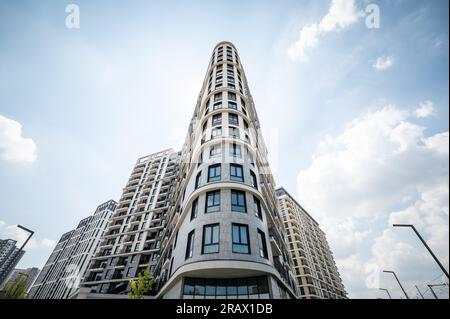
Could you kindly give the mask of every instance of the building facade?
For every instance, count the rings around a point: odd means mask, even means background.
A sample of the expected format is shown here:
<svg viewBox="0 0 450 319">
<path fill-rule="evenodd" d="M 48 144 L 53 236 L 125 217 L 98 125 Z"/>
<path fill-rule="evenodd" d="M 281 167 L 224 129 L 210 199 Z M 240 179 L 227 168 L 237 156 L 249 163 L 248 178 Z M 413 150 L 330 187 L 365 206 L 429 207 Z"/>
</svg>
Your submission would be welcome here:
<svg viewBox="0 0 450 319">
<path fill-rule="evenodd" d="M 0 289 L 3 289 L 7 283 L 16 281 L 18 277 L 22 276 L 26 276 L 27 282 L 26 291 L 28 292 L 38 275 L 40 270 L 36 267 L 31 267 L 33 268 L 21 269 L 15 269 L 13 270 L 8 278 Z"/>
<path fill-rule="evenodd" d="M 19 249 L 16 245 L 17 241 L 10 239 L 0 239 L 0 286 L 2 286 L 5 282 L 17 264 L 25 253 L 23 250 L 19 251 Z"/>
<path fill-rule="evenodd" d="M 287 237 L 290 253 L 293 259 L 295 272 L 297 278 L 299 298 L 308 299 L 342 299 L 347 298 L 347 295 L 324 232 L 320 229 L 319 225 L 293 197 L 283 188 L 278 188 L 277 192 L 281 213 L 283 217 L 283 221 L 287 232 Z"/>
<path fill-rule="evenodd" d="M 89 262 L 99 245 L 100 239 L 106 228 L 107 224 L 117 205 L 116 201 L 111 200 L 101 205 L 99 205 L 93 215 L 84 219 L 78 224 L 77 228 L 66 233 L 62 236 L 46 263 L 28 294 L 28 298 L 33 299 L 66 299 L 77 292 L 80 284 L 86 272 Z"/>
<path fill-rule="evenodd" d="M 169 149 L 140 158 L 137 162 L 125 187 L 117 208 L 109 223 L 96 254 L 92 259 L 88 274 L 82 286 L 89 288 L 90 293 L 115 295 L 127 292 L 129 279 L 136 277 L 139 272 L 148 268 L 154 273 L 161 249 L 163 232 L 167 225 L 167 216 L 174 190 L 173 186 L 177 175 L 177 164 L 179 160 L 179 153 Z"/>
<path fill-rule="evenodd" d="M 222 42 L 215 47 L 189 127 L 185 142 L 180 152 L 166 151 L 138 160 L 127 185 L 98 252 L 91 265 L 89 275 L 84 284 L 92 293 L 125 294 L 129 288 L 127 282 L 139 272 L 149 266 L 155 279 L 153 295 L 157 298 L 295 298 L 297 287 L 293 270 L 293 264 L 289 254 L 283 222 L 279 211 L 274 181 L 267 160 L 267 151 L 261 135 L 258 117 L 238 53 L 234 45 L 228 42 Z"/>
</svg>

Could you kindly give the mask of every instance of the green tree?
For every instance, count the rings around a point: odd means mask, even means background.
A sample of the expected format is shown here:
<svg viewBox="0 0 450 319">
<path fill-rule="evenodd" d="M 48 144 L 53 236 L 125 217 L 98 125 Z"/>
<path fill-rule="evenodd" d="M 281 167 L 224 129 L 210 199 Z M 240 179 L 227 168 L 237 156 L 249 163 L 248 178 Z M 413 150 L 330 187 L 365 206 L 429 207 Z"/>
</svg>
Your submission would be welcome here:
<svg viewBox="0 0 450 319">
<path fill-rule="evenodd" d="M 128 297 L 131 299 L 143 299 L 145 294 L 149 292 L 153 286 L 154 280 L 150 272 L 149 268 L 146 269 L 138 274 L 138 278 L 136 279 L 132 279 L 129 281 L 131 288 L 130 292 L 128 293 Z"/>
<path fill-rule="evenodd" d="M 20 274 L 13 280 L 11 280 L 6 283 L 4 289 L 3 299 L 23 299 L 25 298 L 28 279 L 28 276 L 24 274 Z"/>
</svg>

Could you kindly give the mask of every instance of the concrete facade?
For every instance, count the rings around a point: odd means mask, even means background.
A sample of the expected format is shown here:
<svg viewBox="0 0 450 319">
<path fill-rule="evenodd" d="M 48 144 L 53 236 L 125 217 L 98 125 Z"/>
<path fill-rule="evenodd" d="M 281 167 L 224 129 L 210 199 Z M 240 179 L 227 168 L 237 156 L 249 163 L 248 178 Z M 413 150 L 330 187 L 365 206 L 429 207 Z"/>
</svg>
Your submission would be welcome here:
<svg viewBox="0 0 450 319">
<path fill-rule="evenodd" d="M 115 201 L 111 200 L 98 206 L 94 214 L 80 221 L 76 229 L 70 231 L 64 234 L 59 241 L 56 246 L 29 292 L 28 298 L 33 299 L 67 299 L 78 291 L 80 283 L 84 277 L 91 259 L 98 247 L 102 236 L 106 228 L 107 224 L 117 205 Z"/>
<path fill-rule="evenodd" d="M 14 268 L 23 256 L 25 252 L 23 250 L 19 252 L 19 248 L 16 246 L 17 242 L 12 239 L 8 239 L 4 240 L 0 239 L 0 286 L 2 286 L 10 275 Z"/>
<path fill-rule="evenodd" d="M 318 224 L 294 198 L 283 188 L 278 188 L 277 193 L 284 224 L 287 231 L 287 238 L 291 255 L 293 259 L 295 272 L 298 283 L 299 298 L 306 299 L 344 299 L 348 297 L 341 279 L 325 234 Z"/>
</svg>

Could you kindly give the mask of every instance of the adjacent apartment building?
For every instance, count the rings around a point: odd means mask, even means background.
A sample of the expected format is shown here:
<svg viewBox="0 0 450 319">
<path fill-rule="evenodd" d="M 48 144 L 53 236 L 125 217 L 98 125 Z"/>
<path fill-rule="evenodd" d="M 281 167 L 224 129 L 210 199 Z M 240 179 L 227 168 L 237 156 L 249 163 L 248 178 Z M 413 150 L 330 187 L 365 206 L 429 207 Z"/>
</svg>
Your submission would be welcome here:
<svg viewBox="0 0 450 319">
<path fill-rule="evenodd" d="M 100 239 L 104 232 L 110 217 L 111 217 L 117 205 L 115 201 L 111 200 L 97 207 L 93 215 L 81 220 L 76 229 L 70 231 L 64 234 L 59 241 L 29 292 L 28 298 L 33 299 L 66 299 L 70 297 L 78 291 L 79 285 L 83 278 L 92 256 L 98 247 Z"/>
<path fill-rule="evenodd" d="M 1 287 L 0 290 L 5 288 L 6 285 L 10 282 L 14 282 L 21 276 L 25 276 L 26 278 L 27 283 L 26 290 L 28 292 L 38 275 L 40 271 L 38 267 L 31 267 L 33 268 L 19 269 L 14 269 L 11 273 L 8 278 Z"/>
<path fill-rule="evenodd" d="M 282 217 L 279 211 L 275 185 L 267 159 L 267 151 L 260 130 L 260 124 L 241 61 L 234 45 L 228 42 L 221 42 L 214 49 L 189 127 L 185 142 L 180 152 L 169 150 L 147 156 L 138 160 L 125 187 L 117 209 L 110 221 L 97 253 L 91 262 L 89 272 L 83 284 L 87 291 L 81 298 L 94 298 L 104 296 L 124 297 L 129 289 L 128 281 L 149 266 L 155 279 L 153 294 L 155 298 L 211 299 L 216 298 L 297 298 L 297 284 L 289 251 Z"/>
<path fill-rule="evenodd" d="M 15 267 L 22 257 L 24 255 L 25 251 L 19 249 L 16 245 L 18 241 L 11 239 L 0 239 L 0 286 L 2 286 L 5 282 Z"/>
<path fill-rule="evenodd" d="M 319 225 L 293 197 L 283 188 L 278 188 L 277 192 L 280 208 L 284 224 L 287 231 L 287 237 L 290 253 L 293 259 L 295 272 L 297 278 L 298 286 L 299 298 L 308 299 L 343 299 L 348 297 L 344 287 L 324 232 L 320 229 Z"/>
</svg>

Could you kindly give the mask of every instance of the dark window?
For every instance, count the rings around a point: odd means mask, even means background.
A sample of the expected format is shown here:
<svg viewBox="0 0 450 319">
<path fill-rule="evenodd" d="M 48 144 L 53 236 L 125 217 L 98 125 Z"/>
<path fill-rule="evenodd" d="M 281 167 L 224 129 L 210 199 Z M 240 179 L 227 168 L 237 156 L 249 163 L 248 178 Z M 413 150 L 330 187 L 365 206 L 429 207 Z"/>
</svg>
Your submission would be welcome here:
<svg viewBox="0 0 450 319">
<path fill-rule="evenodd" d="M 210 192 L 206 194 L 206 206 L 205 213 L 210 213 L 220 211 L 220 191 L 213 191 L 215 192 Z"/>
<path fill-rule="evenodd" d="M 213 111 L 217 110 L 222 108 L 222 102 L 216 102 L 218 103 L 214 103 L 213 106 Z"/>
<path fill-rule="evenodd" d="M 244 182 L 243 169 L 242 165 L 236 164 L 230 164 L 230 178 L 233 182 L 234 181 Z"/>
<path fill-rule="evenodd" d="M 193 255 L 194 244 L 195 234 L 195 229 L 188 234 L 186 250 L 185 259 L 191 258 Z"/>
<path fill-rule="evenodd" d="M 252 181 L 252 186 L 257 189 L 258 189 L 258 186 L 256 174 L 252 171 L 250 169 L 250 173 Z"/>
<path fill-rule="evenodd" d="M 221 179 L 221 164 L 215 164 L 217 165 L 213 165 L 208 168 L 208 182 L 213 182 L 222 180 Z"/>
<path fill-rule="evenodd" d="M 261 207 L 260 200 L 254 196 L 253 199 L 254 199 L 255 209 L 255 214 L 258 218 L 262 219 L 263 218 L 262 213 Z"/>
<path fill-rule="evenodd" d="M 239 125 L 239 120 L 237 115 L 236 114 L 232 114 L 230 113 L 228 114 L 229 124 L 234 125 Z"/>
<path fill-rule="evenodd" d="M 221 114 L 215 114 L 217 115 L 213 115 L 212 121 L 212 125 L 214 126 L 216 125 L 220 125 L 222 121 L 222 119 Z"/>
<path fill-rule="evenodd" d="M 216 93 L 214 97 L 214 101 L 216 102 L 222 100 L 222 93 Z"/>
<path fill-rule="evenodd" d="M 208 225 L 204 226 L 203 231 L 203 238 L 202 253 L 205 254 L 214 253 L 218 253 L 219 251 L 219 224 L 214 224 L 212 225 Z"/>
<path fill-rule="evenodd" d="M 237 110 L 237 104 L 234 102 L 229 102 L 228 105 L 229 108 L 232 109 Z"/>
<path fill-rule="evenodd" d="M 192 204 L 191 213 L 191 220 L 195 219 L 197 217 L 198 213 L 198 199 L 195 199 Z"/>
<path fill-rule="evenodd" d="M 232 249 L 233 253 L 251 254 L 250 253 L 249 238 L 248 227 L 247 225 L 237 224 L 232 224 Z"/>
<path fill-rule="evenodd" d="M 228 95 L 228 100 L 232 101 L 236 101 L 236 94 L 234 93 L 229 92 Z"/>
<path fill-rule="evenodd" d="M 210 157 L 217 156 L 215 155 L 220 155 L 221 153 L 221 144 L 215 144 L 217 145 L 212 145 L 210 148 Z"/>
<path fill-rule="evenodd" d="M 267 259 L 268 257 L 267 247 L 265 233 L 258 229 L 258 236 L 259 248 L 260 256 Z"/>
<path fill-rule="evenodd" d="M 195 189 L 196 189 L 200 186 L 201 178 L 201 172 L 199 172 L 196 177 L 195 182 Z"/>
<path fill-rule="evenodd" d="M 241 148 L 240 146 L 236 144 L 232 144 L 230 147 L 230 156 L 237 157 L 241 157 Z"/>
<path fill-rule="evenodd" d="M 245 193 L 241 191 L 232 190 L 231 193 L 231 210 L 235 212 L 247 213 L 246 204 L 246 200 Z"/>
</svg>

